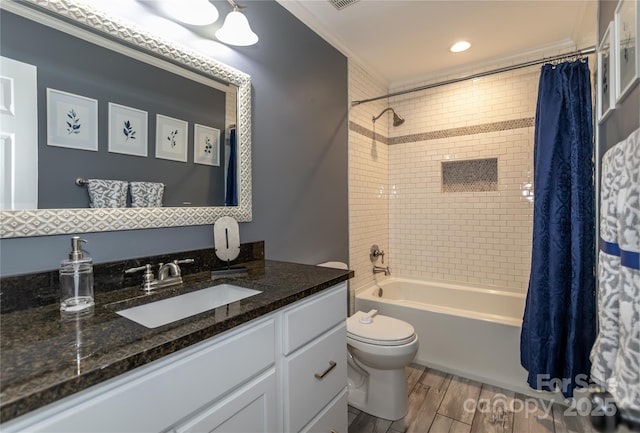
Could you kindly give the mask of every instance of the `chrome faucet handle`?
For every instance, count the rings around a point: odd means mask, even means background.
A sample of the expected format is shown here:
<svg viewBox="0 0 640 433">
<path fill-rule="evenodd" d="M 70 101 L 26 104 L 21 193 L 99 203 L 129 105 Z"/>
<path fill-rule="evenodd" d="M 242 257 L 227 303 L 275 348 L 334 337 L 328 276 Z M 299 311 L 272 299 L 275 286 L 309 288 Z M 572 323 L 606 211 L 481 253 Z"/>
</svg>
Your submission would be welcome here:
<svg viewBox="0 0 640 433">
<path fill-rule="evenodd" d="M 129 274 L 144 270 L 143 279 L 141 286 L 141 289 L 148 291 L 152 290 L 156 286 L 157 282 L 154 277 L 151 264 L 147 264 L 142 266 L 128 269 L 124 270 L 125 274 Z"/>
<path fill-rule="evenodd" d="M 375 264 L 377 261 L 378 257 L 382 256 L 382 264 L 384 264 L 384 257 L 385 253 L 382 249 L 381 251 L 379 247 L 377 244 L 373 244 L 370 250 L 370 259 L 371 263 Z"/>
<path fill-rule="evenodd" d="M 138 267 L 126 269 L 124 272 L 127 274 L 133 273 L 143 270 L 147 271 L 145 273 L 151 273 L 152 276 L 151 265 L 149 264 L 147 264 L 139 267 Z"/>
<path fill-rule="evenodd" d="M 181 264 L 185 264 L 194 263 L 195 260 L 191 258 L 187 258 L 187 259 L 178 260 L 174 260 L 173 262 L 178 268 L 178 275 L 181 275 L 181 270 L 179 266 Z"/>
</svg>

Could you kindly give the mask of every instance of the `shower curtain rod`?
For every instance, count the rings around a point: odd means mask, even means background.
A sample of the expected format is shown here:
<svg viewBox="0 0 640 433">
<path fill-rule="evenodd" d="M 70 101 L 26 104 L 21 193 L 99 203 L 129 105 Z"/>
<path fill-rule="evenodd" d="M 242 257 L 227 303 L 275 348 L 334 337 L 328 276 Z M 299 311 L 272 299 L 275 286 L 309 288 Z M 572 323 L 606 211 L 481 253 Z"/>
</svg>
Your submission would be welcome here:
<svg viewBox="0 0 640 433">
<path fill-rule="evenodd" d="M 559 55 L 518 64 L 478 73 L 456 78 L 395 92 L 380 96 L 367 99 L 352 101 L 350 106 L 353 106 L 386 98 L 424 90 L 468 80 L 522 68 L 577 56 L 581 56 L 593 53 L 596 51 L 594 46 L 569 53 Z"/>
</svg>

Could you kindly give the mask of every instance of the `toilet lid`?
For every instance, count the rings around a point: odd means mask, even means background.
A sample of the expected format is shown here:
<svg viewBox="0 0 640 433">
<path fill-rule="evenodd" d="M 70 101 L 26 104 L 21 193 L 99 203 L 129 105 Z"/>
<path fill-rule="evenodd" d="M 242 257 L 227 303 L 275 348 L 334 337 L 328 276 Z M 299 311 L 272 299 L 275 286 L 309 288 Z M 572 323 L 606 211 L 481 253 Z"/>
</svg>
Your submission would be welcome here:
<svg viewBox="0 0 640 433">
<path fill-rule="evenodd" d="M 367 315 L 365 312 L 359 311 L 347 319 L 347 335 L 353 339 L 367 343 L 381 345 L 402 345 L 411 342 L 415 337 L 415 330 L 409 323 L 383 315 L 377 314 L 372 318 L 371 323 L 361 323 L 360 318 Z"/>
</svg>

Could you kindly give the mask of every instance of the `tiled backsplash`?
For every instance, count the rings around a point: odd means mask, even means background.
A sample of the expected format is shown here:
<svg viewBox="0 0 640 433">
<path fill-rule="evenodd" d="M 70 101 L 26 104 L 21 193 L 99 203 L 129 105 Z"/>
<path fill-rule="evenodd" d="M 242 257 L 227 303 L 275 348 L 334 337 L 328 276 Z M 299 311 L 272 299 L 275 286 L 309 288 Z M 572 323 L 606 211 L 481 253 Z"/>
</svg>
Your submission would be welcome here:
<svg viewBox="0 0 640 433">
<path fill-rule="evenodd" d="M 199 250 L 180 252 L 163 255 L 138 258 L 106 263 L 94 264 L 94 291 L 103 292 L 139 285 L 142 280 L 142 273 L 125 274 L 123 270 L 149 264 L 153 265 L 156 271 L 158 263 L 163 263 L 190 258 L 194 259 L 194 263 L 185 264 L 181 266 L 182 274 L 187 275 L 212 270 L 225 268 L 226 263 L 219 260 L 211 248 Z M 45 272 L 0 278 L 1 296 L 0 307 L 3 314 L 32 307 L 41 306 L 59 302 L 58 269 Z M 231 264 L 243 263 L 258 260 L 264 260 L 264 241 L 242 244 L 239 256 Z"/>
</svg>

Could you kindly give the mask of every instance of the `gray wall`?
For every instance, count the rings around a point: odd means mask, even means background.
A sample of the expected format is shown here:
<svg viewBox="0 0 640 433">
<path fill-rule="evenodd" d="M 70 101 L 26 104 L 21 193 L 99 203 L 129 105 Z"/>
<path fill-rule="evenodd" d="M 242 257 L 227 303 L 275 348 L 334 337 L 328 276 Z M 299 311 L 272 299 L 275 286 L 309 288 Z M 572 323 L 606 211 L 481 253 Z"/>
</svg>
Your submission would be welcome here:
<svg viewBox="0 0 640 433">
<path fill-rule="evenodd" d="M 251 47 L 237 47 L 217 59 L 252 75 L 252 94 L 253 222 L 240 224 L 242 242 L 265 240 L 266 258 L 304 263 L 315 263 L 327 260 L 348 261 L 347 130 L 347 58 L 340 53 L 274 1 L 259 1 L 244 10 L 254 30 L 260 37 L 258 44 Z M 212 226 L 175 228 L 98 233 L 83 235 L 89 242 L 86 249 L 97 262 L 213 247 Z M 0 275 L 13 275 L 56 268 L 60 260 L 66 257 L 69 235 L 0 240 Z"/>
<path fill-rule="evenodd" d="M 596 161 L 598 168 L 598 172 L 601 173 L 602 161 L 602 157 L 606 151 L 630 135 L 629 134 L 640 127 L 640 86 L 636 80 L 635 86 L 630 92 L 602 123 L 598 123 L 597 134 L 597 138 L 599 145 L 599 150 Z M 605 33 L 610 22 L 614 20 L 614 13 L 619 0 L 599 0 L 598 5 L 598 41 L 600 41 Z M 600 179 L 596 179 L 596 186 L 600 191 Z M 600 248 L 600 239 L 598 234 L 597 239 L 597 248 Z M 599 216 L 597 227 L 599 232 Z M 594 113 L 597 111 L 594 106 Z"/>
<path fill-rule="evenodd" d="M 166 186 L 163 197 L 163 205 L 168 207 L 179 206 L 188 201 L 193 206 L 222 206 L 225 201 L 225 178 L 224 163 L 217 167 L 193 163 L 194 123 L 220 129 L 222 144 L 225 138 L 225 93 L 219 90 L 150 65 L 8 12 L 3 12 L 0 33 L 2 56 L 37 66 L 38 101 L 47 101 L 46 89 L 52 88 L 98 100 L 98 152 L 47 146 L 47 106 L 42 102 L 38 108 L 38 174 L 38 209 L 89 207 L 89 198 L 86 188 L 79 188 L 74 182 L 77 177 L 113 179 L 135 181 L 163 182 Z M 148 158 L 108 152 L 109 122 L 109 101 L 146 111 L 148 118 Z M 189 122 L 187 163 L 155 158 L 156 146 L 156 113 Z M 221 148 L 220 160 L 224 161 L 224 144 Z"/>
<path fill-rule="evenodd" d="M 603 122 L 599 124 L 599 132 L 600 154 L 598 158 L 598 163 L 600 163 L 602 155 L 610 148 L 627 137 L 640 126 L 640 86 L 636 80 L 636 85 L 608 117 Z M 618 1 L 616 0 L 599 0 L 598 7 L 598 39 L 600 41 L 609 24 L 614 18 L 614 14 Z"/>
</svg>

